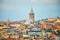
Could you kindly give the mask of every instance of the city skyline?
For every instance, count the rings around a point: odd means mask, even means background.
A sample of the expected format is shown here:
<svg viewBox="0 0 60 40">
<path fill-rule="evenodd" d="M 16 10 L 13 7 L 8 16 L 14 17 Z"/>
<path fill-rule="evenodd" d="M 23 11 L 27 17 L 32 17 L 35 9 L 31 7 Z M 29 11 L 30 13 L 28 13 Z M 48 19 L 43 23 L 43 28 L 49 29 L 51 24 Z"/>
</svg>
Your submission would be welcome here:
<svg viewBox="0 0 60 40">
<path fill-rule="evenodd" d="M 5 21 L 9 19 L 12 21 L 26 20 L 30 19 L 29 18 L 29 14 L 31 9 L 32 8 L 35 15 L 35 20 L 39 20 L 47 18 L 53 18 L 58 16 L 59 18 L 60 16 L 59 12 L 60 14 L 59 9 L 60 11 L 59 6 L 59 1 L 57 0 L 44 0 L 46 1 L 42 0 L 1 0 L 0 5 L 1 3 L 0 12 L 0 21 Z"/>
</svg>

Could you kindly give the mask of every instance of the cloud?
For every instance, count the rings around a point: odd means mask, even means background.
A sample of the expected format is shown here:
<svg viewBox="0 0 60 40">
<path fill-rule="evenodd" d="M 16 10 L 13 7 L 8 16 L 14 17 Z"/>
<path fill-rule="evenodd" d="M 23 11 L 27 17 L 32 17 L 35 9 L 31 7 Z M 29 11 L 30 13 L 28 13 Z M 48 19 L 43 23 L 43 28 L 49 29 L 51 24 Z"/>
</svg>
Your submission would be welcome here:
<svg viewBox="0 0 60 40">
<path fill-rule="evenodd" d="M 15 10 L 15 9 L 21 9 L 22 10 L 25 9 L 26 7 L 25 7 L 26 5 L 24 4 L 24 5 L 21 5 L 21 3 L 20 2 L 28 2 L 28 0 L 15 0 L 15 2 L 17 1 L 17 2 L 19 2 L 20 4 L 15 4 L 13 5 L 14 2 L 12 4 L 9 4 L 8 3 L 6 4 L 6 3 L 2 3 L 1 5 L 2 5 L 2 7 L 0 7 L 0 8 L 2 8 L 2 9 Z M 38 3 L 39 2 L 39 5 L 41 1 L 42 3 L 49 3 L 50 2 L 51 3 L 51 2 L 57 2 L 58 0 L 31 0 L 32 3 Z M 53 5 L 47 6 L 47 10 L 48 8 L 57 8 L 57 6 L 53 6 Z M 41 9 L 41 6 L 40 6 L 37 4 L 37 7 L 39 6 L 39 8 L 36 8 L 39 9 L 40 8 Z M 13 0 L 10 1 L 13 1 Z M 23 4 L 23 3 L 22 4 Z M 32 4 L 33 5 L 33 4 Z M 42 4 L 43 5 L 43 4 Z M 49 4 L 48 4 L 49 5 Z M 45 6 L 46 6 L 46 5 Z M 29 7 L 29 6 L 28 7 Z M 33 7 L 34 7 L 34 6 Z"/>
<path fill-rule="evenodd" d="M 38 2 L 40 0 L 31 0 L 31 2 Z"/>
<path fill-rule="evenodd" d="M 58 2 L 58 0 L 31 0 L 31 2 L 46 2 L 44 3 L 48 2 L 46 3 L 53 2 Z"/>
</svg>

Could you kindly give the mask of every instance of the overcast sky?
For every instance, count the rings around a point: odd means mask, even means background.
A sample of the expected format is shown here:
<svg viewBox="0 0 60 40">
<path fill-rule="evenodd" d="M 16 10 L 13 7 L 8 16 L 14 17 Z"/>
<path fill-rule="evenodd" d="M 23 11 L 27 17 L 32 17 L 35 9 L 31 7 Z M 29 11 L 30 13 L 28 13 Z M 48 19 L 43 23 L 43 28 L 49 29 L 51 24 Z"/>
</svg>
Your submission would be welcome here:
<svg viewBox="0 0 60 40">
<path fill-rule="evenodd" d="M 60 18 L 60 12 L 59 14 L 60 10 L 59 8 L 60 4 L 59 2 L 60 2 L 59 0 L 0 0 L 0 21 L 5 21 L 9 19 L 12 21 L 26 20 L 30 19 L 29 18 L 29 14 L 31 9 L 32 8 L 35 14 L 35 20 L 41 20 L 42 19 L 55 17 L 59 16 Z"/>
</svg>

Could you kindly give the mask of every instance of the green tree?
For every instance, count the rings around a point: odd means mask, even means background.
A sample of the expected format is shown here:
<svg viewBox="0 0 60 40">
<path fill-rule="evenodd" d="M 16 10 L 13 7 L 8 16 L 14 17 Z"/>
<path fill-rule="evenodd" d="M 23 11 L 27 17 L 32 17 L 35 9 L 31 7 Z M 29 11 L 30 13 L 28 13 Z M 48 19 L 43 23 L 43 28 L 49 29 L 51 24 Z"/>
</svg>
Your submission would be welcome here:
<svg viewBox="0 0 60 40">
<path fill-rule="evenodd" d="M 60 35 L 60 30 L 58 30 L 56 31 L 55 32 L 56 35 Z"/>
</svg>

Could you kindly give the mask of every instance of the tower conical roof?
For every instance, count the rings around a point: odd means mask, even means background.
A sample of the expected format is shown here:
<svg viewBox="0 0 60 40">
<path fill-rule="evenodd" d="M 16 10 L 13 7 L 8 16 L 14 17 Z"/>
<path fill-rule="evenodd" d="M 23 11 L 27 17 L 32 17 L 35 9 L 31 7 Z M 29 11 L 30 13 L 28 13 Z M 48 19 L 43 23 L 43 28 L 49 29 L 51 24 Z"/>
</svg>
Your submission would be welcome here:
<svg viewBox="0 0 60 40">
<path fill-rule="evenodd" d="M 30 14 L 34 14 L 32 7 L 30 13 Z"/>
</svg>

